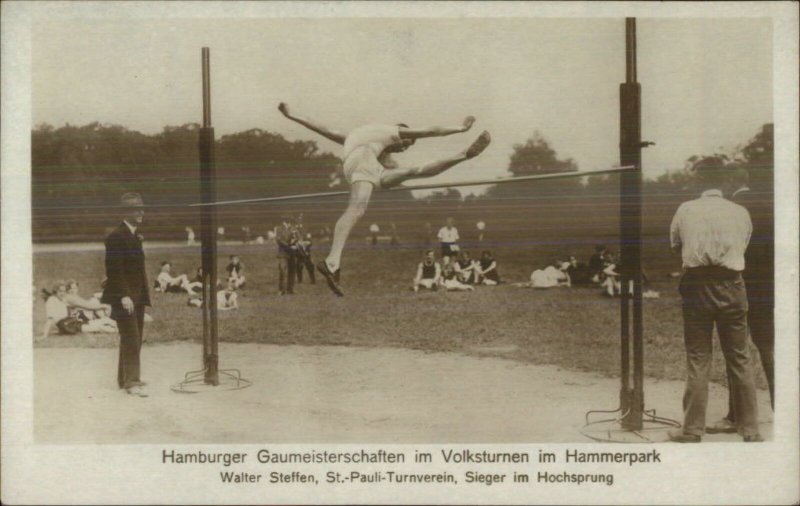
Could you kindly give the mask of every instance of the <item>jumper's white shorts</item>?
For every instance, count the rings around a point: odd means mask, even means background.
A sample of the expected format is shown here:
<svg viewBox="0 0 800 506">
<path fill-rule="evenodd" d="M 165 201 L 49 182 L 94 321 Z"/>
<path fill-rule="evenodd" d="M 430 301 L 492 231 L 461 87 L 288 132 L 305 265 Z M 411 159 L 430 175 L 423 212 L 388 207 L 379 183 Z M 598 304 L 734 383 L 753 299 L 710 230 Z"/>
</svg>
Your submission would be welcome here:
<svg viewBox="0 0 800 506">
<path fill-rule="evenodd" d="M 357 181 L 363 181 L 371 183 L 377 189 L 381 187 L 381 178 L 385 168 L 377 159 L 373 151 L 365 146 L 359 146 L 349 153 L 343 164 L 343 173 L 348 183 L 352 184 Z"/>
</svg>

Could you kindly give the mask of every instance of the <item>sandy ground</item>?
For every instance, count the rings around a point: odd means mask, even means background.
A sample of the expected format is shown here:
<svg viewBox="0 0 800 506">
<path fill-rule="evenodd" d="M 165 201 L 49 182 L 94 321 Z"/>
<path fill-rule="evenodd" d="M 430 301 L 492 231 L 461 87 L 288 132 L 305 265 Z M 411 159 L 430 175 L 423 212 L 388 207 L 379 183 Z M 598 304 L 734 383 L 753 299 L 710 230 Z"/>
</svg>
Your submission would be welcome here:
<svg viewBox="0 0 800 506">
<path fill-rule="evenodd" d="M 174 393 L 169 387 L 182 379 L 184 372 L 199 368 L 201 345 L 184 342 L 145 346 L 142 353 L 144 380 L 148 381 L 149 398 L 132 397 L 115 387 L 117 349 L 35 348 L 35 439 L 37 443 L 352 443 L 557 443 L 590 441 L 580 433 L 586 410 L 616 408 L 620 381 L 587 373 L 566 371 L 553 366 L 535 366 L 504 359 L 384 348 L 316 347 L 221 343 L 221 367 L 237 367 L 253 384 L 249 388 L 233 391 L 212 390 L 194 394 Z M 646 409 L 656 408 L 658 415 L 680 420 L 683 382 L 645 380 Z M 726 405 L 726 390 L 712 383 L 709 404 L 709 420 L 720 418 Z M 766 391 L 759 394 L 762 431 L 767 440 L 772 438 L 771 412 Z M 736 435 L 706 435 L 706 441 L 741 441 Z M 666 431 L 649 432 L 651 440 L 665 440 Z"/>
</svg>

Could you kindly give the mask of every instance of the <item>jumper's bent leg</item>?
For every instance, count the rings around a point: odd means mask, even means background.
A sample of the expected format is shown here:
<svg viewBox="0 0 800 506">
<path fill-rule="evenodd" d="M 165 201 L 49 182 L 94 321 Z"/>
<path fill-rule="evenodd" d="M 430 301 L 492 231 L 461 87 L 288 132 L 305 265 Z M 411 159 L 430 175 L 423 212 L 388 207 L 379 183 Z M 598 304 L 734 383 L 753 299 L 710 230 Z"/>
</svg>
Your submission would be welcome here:
<svg viewBox="0 0 800 506">
<path fill-rule="evenodd" d="M 346 209 L 335 225 L 333 241 L 326 262 L 331 272 L 334 272 L 339 269 L 342 252 L 350 233 L 355 225 L 364 214 L 367 208 L 373 189 L 373 184 L 365 181 L 356 181 L 351 184 L 350 200 Z"/>
<path fill-rule="evenodd" d="M 491 138 L 488 132 L 484 131 L 467 149 L 453 156 L 434 161 L 419 167 L 401 168 L 392 170 L 388 170 L 383 173 L 381 180 L 381 187 L 388 188 L 400 184 L 410 179 L 433 177 L 466 160 L 473 158 L 482 152 L 491 142 Z"/>
</svg>

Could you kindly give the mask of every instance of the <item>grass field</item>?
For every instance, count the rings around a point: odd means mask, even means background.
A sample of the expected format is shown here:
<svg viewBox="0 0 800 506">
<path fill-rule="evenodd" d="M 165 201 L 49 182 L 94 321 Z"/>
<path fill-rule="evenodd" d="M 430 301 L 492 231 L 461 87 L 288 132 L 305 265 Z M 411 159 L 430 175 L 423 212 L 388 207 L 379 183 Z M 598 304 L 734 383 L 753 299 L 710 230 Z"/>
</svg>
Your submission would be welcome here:
<svg viewBox="0 0 800 506">
<path fill-rule="evenodd" d="M 342 281 L 347 293 L 345 298 L 335 298 L 321 281 L 315 287 L 305 282 L 297 286 L 295 296 L 278 297 L 275 245 L 220 245 L 219 262 L 221 271 L 230 253 L 237 252 L 245 265 L 248 284 L 240 293 L 240 310 L 220 313 L 219 328 L 221 341 L 281 344 L 392 347 L 498 356 L 529 363 L 555 365 L 572 370 L 590 371 L 613 377 L 619 374 L 619 301 L 602 297 L 598 288 L 559 288 L 544 291 L 512 287 L 511 282 L 527 281 L 532 270 L 545 266 L 557 246 L 532 248 L 509 246 L 494 248 L 503 284 L 496 287 L 480 287 L 472 293 L 413 293 L 409 288 L 422 247 L 367 247 L 361 238 L 353 238 L 344 258 Z M 651 288 L 660 292 L 661 298 L 644 300 L 645 354 L 645 375 L 659 379 L 682 379 L 685 371 L 680 304 L 675 281 L 667 275 L 677 268 L 676 259 L 661 251 L 664 245 L 649 242 L 645 249 L 645 266 L 651 279 Z M 34 256 L 34 281 L 37 289 L 63 277 L 78 279 L 83 296 L 99 289 L 99 280 L 104 276 L 103 251 L 38 252 Z M 186 305 L 186 295 L 152 293 L 154 322 L 147 324 L 145 342 L 201 339 L 202 329 L 200 310 Z M 148 272 L 152 280 L 162 260 L 171 259 L 174 273 L 192 273 L 199 264 L 199 249 L 186 247 L 147 249 Z M 35 344 L 44 347 L 116 347 L 117 335 L 96 335 L 52 336 Z M 39 334 L 44 320 L 44 304 L 39 296 L 33 306 L 34 332 Z M 720 350 L 716 346 L 712 380 L 723 382 L 724 372 Z M 328 248 L 324 244 L 313 254 L 318 260 Z M 591 251 L 588 245 L 582 248 L 584 261 Z"/>
</svg>

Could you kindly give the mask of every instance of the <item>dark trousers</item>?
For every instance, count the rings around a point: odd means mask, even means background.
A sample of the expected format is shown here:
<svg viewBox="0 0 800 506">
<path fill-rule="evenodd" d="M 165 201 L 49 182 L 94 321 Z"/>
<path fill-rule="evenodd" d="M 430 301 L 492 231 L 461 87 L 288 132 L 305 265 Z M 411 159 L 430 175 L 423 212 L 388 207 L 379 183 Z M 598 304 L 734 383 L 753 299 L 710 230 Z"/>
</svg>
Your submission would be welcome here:
<svg viewBox="0 0 800 506">
<path fill-rule="evenodd" d="M 112 307 L 111 316 L 117 323 L 120 339 L 120 343 L 117 380 L 119 388 L 129 388 L 140 383 L 140 354 L 143 338 L 144 306 L 136 305 L 132 314 L 128 314 L 122 307 Z"/>
<path fill-rule="evenodd" d="M 772 409 L 774 410 L 774 285 L 771 280 L 765 282 L 746 280 L 749 309 L 748 314 L 748 321 L 751 339 L 758 350 L 761 362 L 768 384 Z M 729 403 L 729 409 L 727 417 L 730 421 L 736 422 L 736 415 L 734 407 L 734 399 L 735 395 L 731 373 L 728 369 Z"/>
<path fill-rule="evenodd" d="M 745 285 L 740 273 L 719 267 L 702 267 L 688 270 L 681 279 L 680 288 L 684 322 L 684 337 L 687 356 L 687 383 L 683 399 L 684 419 L 684 433 L 702 435 L 705 429 L 705 421 L 708 396 L 708 385 L 712 354 L 712 335 L 715 324 L 727 367 L 731 374 L 734 394 L 734 405 L 738 432 L 744 436 L 758 435 L 758 418 L 753 365 L 749 353 L 747 317 L 748 305 Z"/>
<path fill-rule="evenodd" d="M 297 260 L 295 256 L 278 257 L 279 283 L 279 292 L 282 294 L 293 293 L 296 276 L 296 268 Z"/>
<path fill-rule="evenodd" d="M 308 272 L 308 276 L 311 284 L 315 284 L 315 272 L 313 262 L 311 258 L 310 253 L 303 255 L 298 255 L 296 264 L 297 276 L 297 282 L 302 284 L 303 278 L 303 272 L 304 268 Z"/>
</svg>

